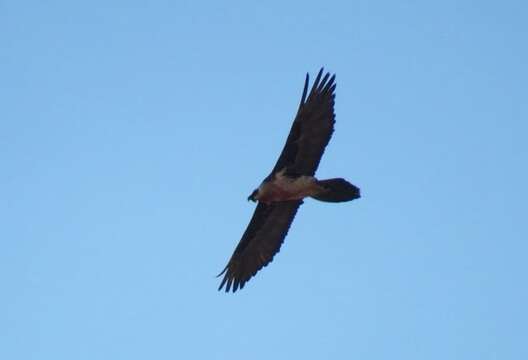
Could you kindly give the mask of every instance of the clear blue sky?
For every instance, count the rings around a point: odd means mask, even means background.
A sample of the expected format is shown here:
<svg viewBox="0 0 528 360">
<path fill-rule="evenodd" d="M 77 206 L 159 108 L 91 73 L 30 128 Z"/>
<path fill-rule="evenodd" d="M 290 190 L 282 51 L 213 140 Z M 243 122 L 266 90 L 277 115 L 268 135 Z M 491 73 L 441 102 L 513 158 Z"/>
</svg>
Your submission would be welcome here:
<svg viewBox="0 0 528 360">
<path fill-rule="evenodd" d="M 0 359 L 407 359 L 528 359 L 527 214 L 528 192 L 528 45 L 527 5 L 521 1 L 345 1 L 335 2 L 313 1 L 185 1 L 0 1 L 0 240 Z M 362 188 L 363 199 L 339 205 L 305 201 L 275 262 L 234 295 L 217 292 L 217 273 L 224 267 L 247 224 L 255 206 L 245 199 L 271 169 L 284 143 L 301 94 L 305 73 L 313 74 L 322 66 L 337 74 L 336 131 L 318 170 L 318 177 L 344 176 Z"/>
</svg>

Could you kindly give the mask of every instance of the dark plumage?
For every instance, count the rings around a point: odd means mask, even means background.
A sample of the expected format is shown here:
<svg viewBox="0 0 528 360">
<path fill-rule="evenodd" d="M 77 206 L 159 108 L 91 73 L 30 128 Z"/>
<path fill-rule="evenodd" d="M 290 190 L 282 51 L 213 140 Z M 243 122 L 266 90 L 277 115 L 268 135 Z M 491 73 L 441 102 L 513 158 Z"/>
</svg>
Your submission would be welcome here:
<svg viewBox="0 0 528 360">
<path fill-rule="evenodd" d="M 248 280 L 262 268 L 272 261 L 274 256 L 280 249 L 303 198 L 308 196 L 321 201 L 330 202 L 350 201 L 360 196 L 359 188 L 340 178 L 327 180 L 317 180 L 314 176 L 321 158 L 334 130 L 335 117 L 334 108 L 335 75 L 331 76 L 328 72 L 324 76 L 321 68 L 309 93 L 309 75 L 307 74 L 300 104 L 285 145 L 274 168 L 259 187 L 247 199 L 259 202 L 248 226 L 227 265 L 219 275 L 224 275 L 219 290 L 225 286 L 226 292 L 242 289 Z"/>
</svg>

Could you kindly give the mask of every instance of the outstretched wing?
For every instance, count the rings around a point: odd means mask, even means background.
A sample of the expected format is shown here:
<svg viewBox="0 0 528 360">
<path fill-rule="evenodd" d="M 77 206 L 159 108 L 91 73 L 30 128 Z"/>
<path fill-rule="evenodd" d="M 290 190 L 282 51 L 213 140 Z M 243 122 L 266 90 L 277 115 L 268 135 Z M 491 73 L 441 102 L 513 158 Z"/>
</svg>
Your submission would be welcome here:
<svg viewBox="0 0 528 360">
<path fill-rule="evenodd" d="M 302 203 L 302 200 L 290 201 L 273 203 L 268 205 L 261 202 L 257 205 L 252 218 L 249 224 L 226 267 L 218 276 L 225 274 L 223 279 L 219 287 L 220 291 L 226 284 L 226 292 L 242 289 L 247 281 L 253 276 L 262 268 L 272 261 L 274 256 L 279 250 L 294 218 L 299 207 Z"/>
<path fill-rule="evenodd" d="M 297 114 L 294 121 L 285 145 L 277 162 L 272 171 L 271 175 L 287 167 L 287 173 L 313 176 L 318 166 L 325 149 L 333 133 L 335 120 L 334 108 L 335 90 L 336 86 L 335 82 L 335 75 L 331 76 L 327 72 L 322 79 L 323 69 L 322 67 L 317 76 L 310 92 L 307 94 L 309 83 L 309 76 L 307 73 L 305 82 L 304 89 Z"/>
</svg>

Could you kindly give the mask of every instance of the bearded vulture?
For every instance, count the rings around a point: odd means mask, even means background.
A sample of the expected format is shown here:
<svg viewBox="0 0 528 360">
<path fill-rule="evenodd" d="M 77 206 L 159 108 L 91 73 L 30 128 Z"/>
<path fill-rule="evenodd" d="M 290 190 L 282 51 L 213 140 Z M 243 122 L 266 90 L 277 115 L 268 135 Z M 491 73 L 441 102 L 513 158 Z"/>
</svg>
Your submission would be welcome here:
<svg viewBox="0 0 528 360">
<path fill-rule="evenodd" d="M 218 290 L 225 286 L 225 292 L 241 290 L 248 280 L 262 268 L 271 262 L 274 256 L 279 250 L 294 218 L 305 197 L 309 197 L 326 202 L 345 202 L 360 198 L 360 189 L 342 178 L 319 180 L 314 176 L 321 158 L 334 130 L 335 116 L 334 111 L 335 87 L 335 75 L 331 76 L 327 72 L 323 77 L 323 68 L 321 68 L 309 93 L 309 75 L 307 74 L 299 107 L 285 145 L 272 171 L 250 195 L 248 201 L 258 202 L 250 222 L 227 265 L 218 276 L 224 275 Z"/>
</svg>

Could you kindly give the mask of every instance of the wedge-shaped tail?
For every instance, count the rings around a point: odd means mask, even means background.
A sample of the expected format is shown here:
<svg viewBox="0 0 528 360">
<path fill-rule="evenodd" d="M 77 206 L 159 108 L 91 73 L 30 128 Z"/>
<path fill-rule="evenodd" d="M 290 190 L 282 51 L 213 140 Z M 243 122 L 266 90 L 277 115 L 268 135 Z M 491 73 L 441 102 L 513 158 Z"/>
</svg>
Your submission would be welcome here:
<svg viewBox="0 0 528 360">
<path fill-rule="evenodd" d="M 317 200 L 327 202 L 343 202 L 350 201 L 356 199 L 360 197 L 360 189 L 342 178 L 333 178 L 335 179 L 322 180 L 318 180 L 317 184 L 323 189 L 319 194 L 311 196 Z"/>
</svg>

